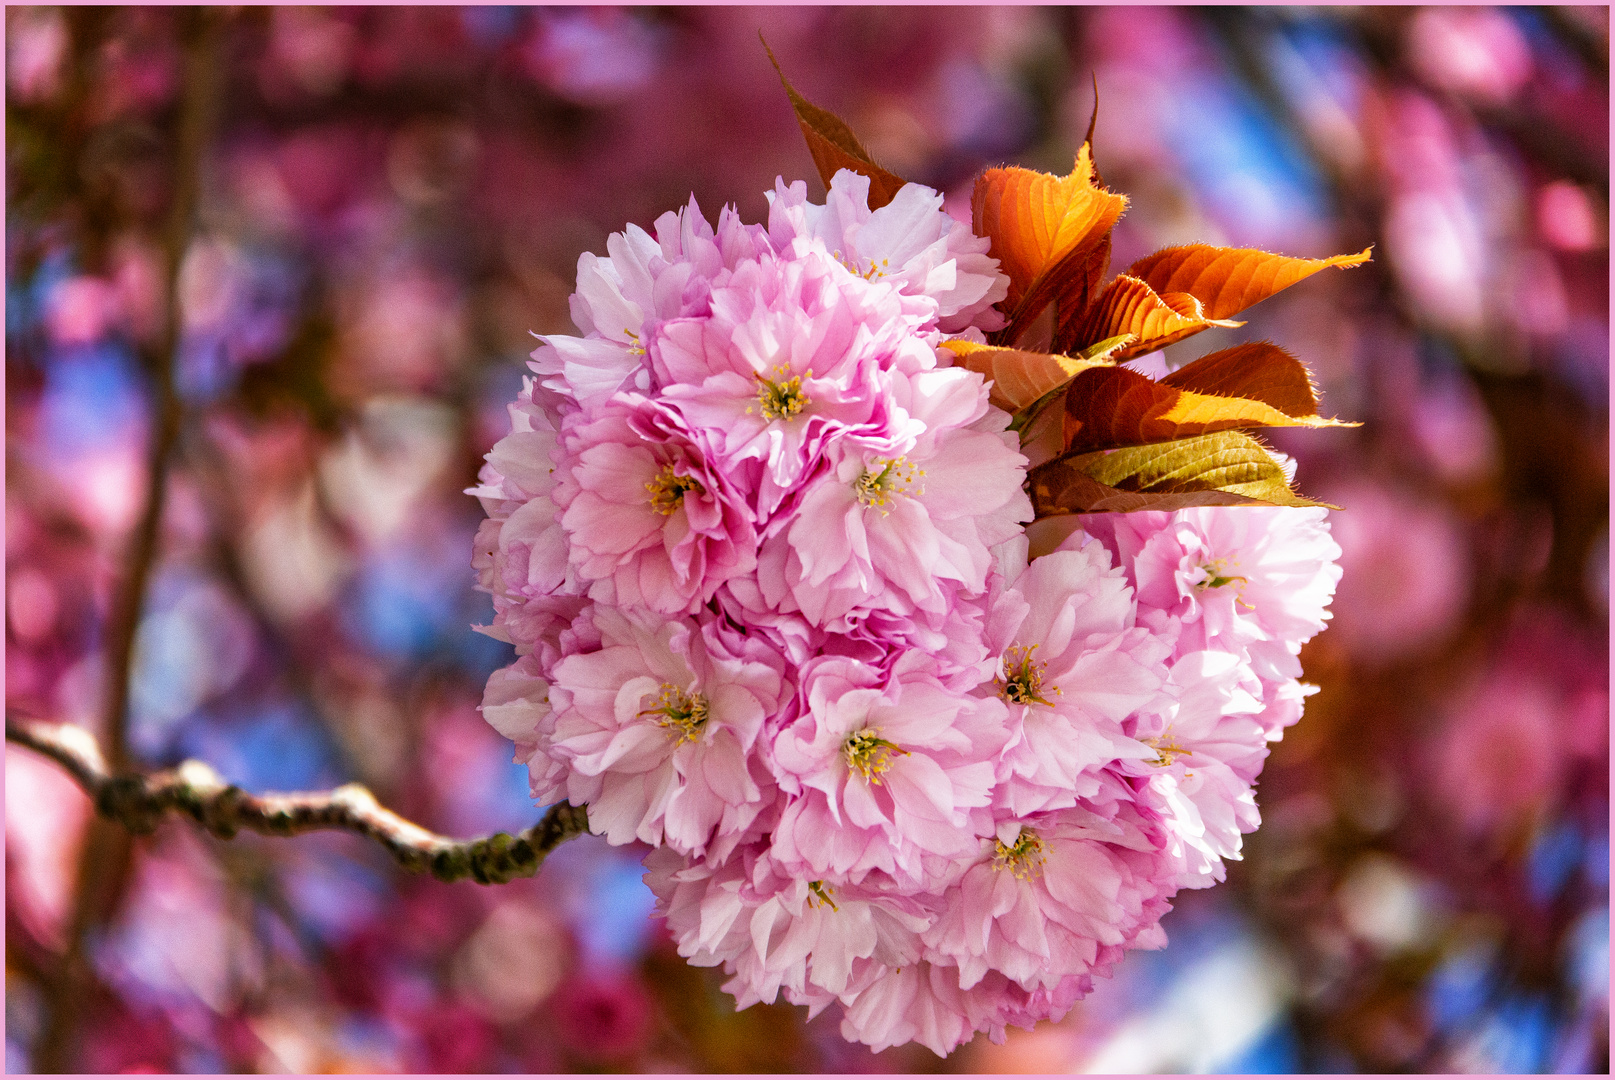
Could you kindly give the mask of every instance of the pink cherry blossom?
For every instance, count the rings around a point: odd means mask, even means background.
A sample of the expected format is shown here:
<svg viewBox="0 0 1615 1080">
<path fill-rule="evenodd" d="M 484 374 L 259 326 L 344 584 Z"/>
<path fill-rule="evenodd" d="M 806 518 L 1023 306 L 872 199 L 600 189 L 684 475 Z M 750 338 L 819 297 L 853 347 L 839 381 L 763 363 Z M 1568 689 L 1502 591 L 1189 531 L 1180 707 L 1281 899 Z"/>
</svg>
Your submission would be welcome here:
<svg viewBox="0 0 1615 1080">
<path fill-rule="evenodd" d="M 1026 462 L 1004 429 L 1007 416 L 987 405 L 985 389 L 978 374 L 950 367 L 892 380 L 897 404 L 924 424 L 923 434 L 911 439 L 843 438 L 827 456 L 828 468 L 805 488 L 792 526 L 765 540 L 763 562 L 777 567 L 777 573 L 758 578 L 768 602 L 801 612 L 813 624 L 840 629 L 850 617 L 879 606 L 936 613 L 945 609 L 947 582 L 978 593 L 985 590 L 991 548 L 1015 535 L 1031 516 L 1030 503 L 1020 486 Z"/>
<path fill-rule="evenodd" d="M 567 426 L 555 498 L 578 575 L 590 582 L 590 595 L 600 602 L 642 605 L 663 613 L 692 613 L 710 599 L 720 583 L 755 567 L 756 535 L 751 512 L 731 477 L 711 461 L 674 414 L 637 395 L 625 395 L 604 408 L 598 418 Z"/>
<path fill-rule="evenodd" d="M 991 306 L 1007 296 L 1008 279 L 987 254 L 990 243 L 942 211 L 942 194 L 918 184 L 905 184 L 886 206 L 871 212 L 868 207 L 869 179 L 843 168 L 832 179 L 825 206 L 807 203 L 805 183 L 798 181 L 787 187 L 781 178 L 770 195 L 769 236 L 781 250 L 797 238 L 809 236 L 821 242 L 855 274 L 895 283 L 906 293 L 926 296 L 937 303 L 938 330 L 956 334 L 970 326 L 989 331 L 1000 328 L 1006 320 Z"/>
<path fill-rule="evenodd" d="M 991 824 L 986 810 L 994 781 L 993 759 L 1002 748 L 1005 710 L 1000 701 L 957 696 L 924 671 L 904 671 L 881 682 L 877 672 L 856 661 L 827 657 L 804 668 L 801 688 L 808 709 L 772 743 L 776 774 L 787 801 L 773 836 L 773 855 L 784 870 L 807 878 L 856 883 L 876 869 L 910 887 L 923 887 L 939 866 L 975 850 L 977 835 Z"/>
<path fill-rule="evenodd" d="M 842 1035 L 851 1041 L 863 1042 L 876 1052 L 915 1041 L 942 1057 L 973 1035 L 976 1029 L 968 994 L 958 986 L 957 970 L 923 961 L 885 971 L 847 1005 L 841 1027 Z"/>
<path fill-rule="evenodd" d="M 1340 547 L 1330 538 L 1326 510 L 1319 508 L 1255 507 L 1195 507 L 1168 514 L 1153 512 L 1085 518 L 1085 529 L 1107 541 L 1123 564 L 1131 567 L 1140 606 L 1173 615 L 1185 630 L 1184 648 L 1237 647 L 1259 640 L 1277 640 L 1298 646 L 1324 628 L 1328 604 L 1340 579 Z"/>
<path fill-rule="evenodd" d="M 549 335 L 473 490 L 487 513 L 472 563 L 496 610 L 489 633 L 516 646 L 517 660 L 490 678 L 481 711 L 528 765 L 535 799 L 588 805 L 591 828 L 613 844 L 650 843 L 646 877 L 682 957 L 724 970 L 739 1007 L 783 999 L 817 1012 L 838 1006 L 844 1036 L 877 1049 L 917 1041 L 943 1055 L 973 1035 L 1061 1016 L 1131 949 L 1163 946 L 1160 920 L 1176 890 L 1219 881 L 1258 818 L 1253 786 L 1272 741 L 1302 713 L 1299 649 L 1327 620 L 1340 556 L 1323 511 L 1223 507 L 1074 519 L 1060 548 L 1028 563 L 1026 458 L 980 374 L 953 365 L 941 337 L 996 329 L 1007 284 L 983 240 L 942 212 L 940 195 L 914 184 L 871 212 L 866 178 L 840 172 L 823 207 L 807 203 L 805 185 L 775 185 L 766 230 L 724 208 L 714 229 L 691 203 L 657 220 L 654 235 L 632 226 L 580 261 L 572 314 L 581 336 Z"/>
<path fill-rule="evenodd" d="M 488 517 L 478 529 L 473 564 L 479 575 L 479 587 L 492 595 L 496 613 L 495 624 L 483 631 L 515 644 L 520 654 L 547 647 L 553 657 L 555 636 L 582 610 L 584 588 L 569 566 L 567 544 L 553 500 L 558 429 L 545 392 L 527 379 L 521 397 L 511 405 L 512 432 L 493 446 L 480 473 L 481 483 L 467 492 L 479 498 Z"/>
<path fill-rule="evenodd" d="M 1056 989 L 1065 978 L 1089 974 L 1105 955 L 1105 947 L 1124 948 L 1155 923 L 1167 905 L 1162 893 L 1169 888 L 1159 871 L 1159 837 L 1134 809 L 1107 816 L 1080 806 L 1001 824 L 994 836 L 982 840 L 979 858 L 943 898 L 942 915 L 925 937 L 929 959 L 957 965 L 961 988 L 971 989 L 994 970 L 1026 989 Z"/>
<path fill-rule="evenodd" d="M 1161 663 L 1168 650 L 1146 630 L 1134 627 L 1133 593 L 1121 569 L 1111 567 L 1109 552 L 1091 540 L 1079 549 L 1053 552 L 1033 561 L 1004 592 L 994 609 L 995 630 L 1006 638 L 999 646 L 996 679 L 982 690 L 1003 699 L 1010 710 L 1012 737 L 1001 762 L 998 804 L 1019 815 L 1068 806 L 1096 793 L 1101 782 L 1097 770 L 1116 761 L 1151 757 L 1155 753 L 1123 732 L 1125 718 L 1153 702 L 1165 707 Z"/>
<path fill-rule="evenodd" d="M 554 712 L 548 752 L 565 766 L 565 785 L 535 793 L 542 802 L 563 799 L 590 806 L 590 828 L 617 844 L 638 840 L 696 854 L 739 839 L 772 797 L 766 774 L 752 753 L 765 723 L 787 694 L 782 662 L 760 643 L 751 642 L 736 656 L 720 645 L 717 634 L 696 622 L 632 617 L 612 607 L 597 607 L 590 616 L 602 634 L 600 650 L 570 655 L 554 665 L 549 695 Z"/>
<path fill-rule="evenodd" d="M 704 311 L 712 280 L 769 248 L 762 226 L 746 226 L 726 207 L 716 232 L 702 215 L 693 197 L 687 207 L 658 218 L 655 237 L 634 225 L 608 238 L 606 259 L 585 251 L 579 258 L 576 290 L 571 299 L 571 316 L 583 336 L 547 335 L 532 355 L 532 368 L 545 377 L 545 386 L 585 407 L 593 407 L 620 390 L 649 391 L 653 386 L 653 373 L 646 361 L 645 339 L 657 322 Z"/>
<path fill-rule="evenodd" d="M 694 429 L 705 432 L 717 458 L 730 470 L 751 459 L 764 465 L 757 505 L 760 517 L 771 515 L 818 458 L 824 445 L 849 432 L 879 439 L 910 439 L 924 432 L 922 425 L 894 407 L 882 374 L 892 367 L 935 367 L 933 350 L 914 334 L 927 312 L 907 310 L 896 289 L 855 279 L 823 251 L 785 262 L 773 260 L 745 264 L 712 294 L 708 314 L 663 323 L 648 344 L 654 364 L 666 375 L 668 398 Z"/>
<path fill-rule="evenodd" d="M 845 992 L 874 966 L 877 971 L 918 961 L 922 946 L 918 935 L 930 924 L 932 916 L 916 899 L 880 893 L 878 889 L 809 881 L 783 874 L 765 850 L 753 844 L 740 849 L 723 866 L 676 856 L 662 848 L 647 859 L 647 882 L 655 893 L 681 954 L 700 966 L 722 966 L 734 976 L 726 986 L 741 1009 L 755 1002 L 773 1002 L 782 991 L 793 1002 L 823 1007 Z"/>
<path fill-rule="evenodd" d="M 1253 831 L 1260 822 L 1251 785 L 1267 754 L 1267 735 L 1256 715 L 1261 712 L 1260 683 L 1236 654 L 1209 649 L 1179 657 L 1169 667 L 1169 688 L 1174 701 L 1167 709 L 1141 715 L 1130 724 L 1134 736 L 1154 751 L 1152 758 L 1121 763 L 1123 772 L 1146 779 L 1137 799 L 1157 811 L 1168 836 L 1166 849 L 1176 883 L 1183 887 L 1202 887 L 1224 878 L 1223 860 L 1240 858 L 1243 832 Z"/>
</svg>

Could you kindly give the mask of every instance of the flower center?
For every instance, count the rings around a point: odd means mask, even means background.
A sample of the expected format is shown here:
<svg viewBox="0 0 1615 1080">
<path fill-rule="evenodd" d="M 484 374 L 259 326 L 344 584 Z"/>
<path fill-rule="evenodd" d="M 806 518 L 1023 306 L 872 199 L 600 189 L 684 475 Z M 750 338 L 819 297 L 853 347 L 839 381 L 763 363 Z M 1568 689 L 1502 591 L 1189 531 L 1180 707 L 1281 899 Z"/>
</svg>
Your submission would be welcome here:
<svg viewBox="0 0 1615 1080">
<path fill-rule="evenodd" d="M 781 364 L 772 370 L 778 378 L 773 380 L 759 376 L 758 400 L 762 417 L 768 421 L 790 419 L 804 410 L 812 402 L 801 390 L 802 375 L 785 378 L 790 369 Z M 809 378 L 813 375 L 810 368 L 804 375 Z"/>
<path fill-rule="evenodd" d="M 850 260 L 838 250 L 833 253 L 833 257 L 851 273 L 862 278 L 867 281 L 886 276 L 886 272 L 889 268 L 889 260 L 883 259 L 877 264 L 873 258 L 868 260 L 869 265 L 867 270 L 859 270 L 856 260 Z"/>
<path fill-rule="evenodd" d="M 866 729 L 851 734 L 843 743 L 843 751 L 849 766 L 856 771 L 869 783 L 876 785 L 881 783 L 880 777 L 890 768 L 890 755 L 908 755 L 907 751 L 880 737 L 875 729 Z"/>
<path fill-rule="evenodd" d="M 704 495 L 705 490 L 698 480 L 688 475 L 676 474 L 672 465 L 666 465 L 654 480 L 648 482 L 644 485 L 650 494 L 650 501 L 652 508 L 665 516 L 670 516 L 682 503 L 685 493 L 693 490 Z"/>
<path fill-rule="evenodd" d="M 660 697 L 652 707 L 641 711 L 638 716 L 659 716 L 655 722 L 676 737 L 675 746 L 696 740 L 709 717 L 709 709 L 706 697 L 701 693 L 691 694 L 669 683 L 662 683 Z"/>
<path fill-rule="evenodd" d="M 1031 654 L 1039 646 L 1034 644 L 1029 647 L 1013 645 L 1006 650 L 1003 662 L 1005 675 L 1003 679 L 997 681 L 1001 697 L 1011 703 L 1026 705 L 1034 703 L 1052 707 L 1053 703 L 1043 696 L 1043 675 L 1048 663 L 1032 661 Z M 1058 687 L 1052 686 L 1048 689 L 1057 696 L 1061 693 Z"/>
<path fill-rule="evenodd" d="M 863 470 L 853 484 L 856 497 L 863 506 L 881 508 L 885 514 L 890 512 L 886 508 L 894 496 L 911 494 L 910 489 L 917 477 L 923 476 L 926 471 L 910 464 L 905 456 L 893 459 L 875 458 Z M 911 492 L 916 495 L 924 493 L 922 487 Z"/>
<path fill-rule="evenodd" d="M 839 910 L 833 899 L 834 891 L 833 887 L 824 884 L 822 880 L 808 882 L 808 887 L 813 895 L 808 898 L 807 902 L 809 906 L 827 906 L 833 911 Z"/>
<path fill-rule="evenodd" d="M 1040 838 L 1030 830 L 1022 829 L 1013 845 L 1007 845 L 1002 841 L 997 841 L 993 861 L 994 869 L 1007 870 L 1018 879 L 1027 881 L 1040 874 L 1045 861 L 1044 846 Z"/>
<path fill-rule="evenodd" d="M 1206 564 L 1202 564 L 1200 568 L 1208 575 L 1206 579 L 1195 587 L 1200 590 L 1216 589 L 1238 582 L 1242 584 L 1248 584 L 1248 580 L 1245 576 L 1229 573 L 1226 559 L 1216 559 Z"/>
<path fill-rule="evenodd" d="M 1157 757 L 1148 763 L 1163 767 L 1171 765 L 1175 757 L 1187 754 L 1191 752 L 1176 742 L 1169 731 L 1159 736 L 1143 740 L 1145 744 L 1157 750 Z"/>
</svg>

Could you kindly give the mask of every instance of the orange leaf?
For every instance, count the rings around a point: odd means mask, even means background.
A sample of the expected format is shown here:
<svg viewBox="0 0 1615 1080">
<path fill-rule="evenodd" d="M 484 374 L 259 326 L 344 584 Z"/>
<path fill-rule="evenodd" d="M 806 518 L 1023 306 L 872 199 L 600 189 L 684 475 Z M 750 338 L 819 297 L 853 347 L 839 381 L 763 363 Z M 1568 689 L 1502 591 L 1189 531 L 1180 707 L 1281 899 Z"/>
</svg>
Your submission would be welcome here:
<svg viewBox="0 0 1615 1080">
<path fill-rule="evenodd" d="M 764 45 L 792 104 L 812 157 L 827 190 L 836 172 L 847 168 L 870 179 L 868 203 L 872 211 L 890 203 L 906 181 L 875 164 L 868 152 L 847 124 L 834 114 L 809 102 L 791 86 L 765 40 Z"/>
<path fill-rule="evenodd" d="M 1126 197 L 1103 190 L 1094 183 L 1090 146 L 1082 145 L 1071 173 L 1066 178 L 1017 167 L 987 169 L 975 184 L 972 205 L 975 234 L 991 238 L 990 253 L 1010 279 L 1009 294 L 1001 305 L 1011 323 L 999 337 L 1009 343 L 1046 306 L 1055 294 L 1066 270 L 1092 251 L 1108 233 L 1128 203 Z"/>
<path fill-rule="evenodd" d="M 1341 255 L 1323 259 L 1292 258 L 1251 249 L 1219 248 L 1198 244 L 1164 249 L 1135 262 L 1125 273 L 1143 280 L 1160 295 L 1178 291 L 1192 295 L 1203 304 L 1206 318 L 1214 320 L 1226 319 L 1328 266 L 1353 267 L 1368 261 L 1371 248 L 1354 255 Z"/>
<path fill-rule="evenodd" d="M 955 353 L 957 365 L 980 373 L 990 380 L 989 399 L 991 404 L 1013 414 L 1031 405 L 1069 381 L 1080 372 L 1112 362 L 1108 359 L 1091 359 L 988 346 L 961 339 L 943 341 L 942 346 Z"/>
<path fill-rule="evenodd" d="M 1345 425 L 1318 417 L 1315 409 L 1303 416 L 1291 416 L 1260 400 L 1195 393 L 1157 382 L 1127 368 L 1109 367 L 1078 373 L 1066 395 L 1064 441 L 1067 451 L 1088 451 L 1169 441 L 1236 428 L 1288 426 L 1317 427 Z"/>
<path fill-rule="evenodd" d="M 1178 293 L 1159 295 L 1144 281 L 1122 274 L 1109 283 L 1096 299 L 1079 326 L 1068 334 L 1071 345 L 1080 345 L 1122 334 L 1131 334 L 1136 340 L 1114 357 L 1120 361 L 1158 349 L 1193 335 L 1211 326 L 1236 327 L 1242 323 L 1209 319 L 1203 315 L 1198 301 L 1188 294 Z"/>
<path fill-rule="evenodd" d="M 1102 281 L 1109 268 L 1112 246 L 1110 233 L 1106 232 L 1102 239 L 1087 252 L 1074 259 L 1062 270 L 1054 301 L 1055 306 L 1054 331 L 1051 350 L 1058 353 L 1072 353 L 1077 345 L 1075 333 L 1098 292 Z M 1099 89 L 1095 73 L 1093 84 L 1094 104 L 1083 145 L 1093 162 L 1092 176 L 1094 185 L 1101 188 L 1105 186 L 1093 152 L 1093 142 L 1099 104 Z"/>
<path fill-rule="evenodd" d="M 1108 233 L 1089 252 L 1075 260 L 1062 272 L 1058 290 L 1055 297 L 1055 331 L 1051 348 L 1056 352 L 1070 352 L 1081 343 L 1077 341 L 1084 317 L 1099 293 L 1100 283 L 1108 269 L 1111 255 L 1111 238 Z"/>
<path fill-rule="evenodd" d="M 1091 158 L 1093 156 L 1093 144 L 1099 105 L 1099 90 L 1096 72 L 1091 72 L 1093 83 L 1094 103 L 1083 144 L 1088 150 Z M 1095 184 L 1101 187 L 1105 186 L 1097 166 L 1097 160 L 1094 160 L 1093 175 Z"/>
<path fill-rule="evenodd" d="M 1245 398 L 1263 402 L 1292 417 L 1318 415 L 1317 393 L 1306 368 L 1296 357 L 1271 342 L 1257 341 L 1208 354 L 1172 372 L 1159 381 L 1165 385 L 1198 393 Z"/>
</svg>

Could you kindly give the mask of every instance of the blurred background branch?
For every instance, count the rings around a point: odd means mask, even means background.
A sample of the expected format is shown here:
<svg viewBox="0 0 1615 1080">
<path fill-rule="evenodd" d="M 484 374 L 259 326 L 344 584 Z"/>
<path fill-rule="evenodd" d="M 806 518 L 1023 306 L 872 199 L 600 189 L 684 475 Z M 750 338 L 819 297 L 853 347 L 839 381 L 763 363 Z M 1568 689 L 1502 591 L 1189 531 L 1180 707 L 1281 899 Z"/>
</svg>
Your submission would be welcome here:
<svg viewBox="0 0 1615 1080">
<path fill-rule="evenodd" d="M 229 16 L 222 8 L 191 8 L 178 12 L 175 32 L 182 59 L 167 220 L 162 230 L 158 275 L 165 303 L 160 327 L 140 352 L 154 399 L 153 420 L 145 471 L 146 493 L 126 549 L 105 627 L 104 701 L 101 719 L 107 760 L 113 770 L 124 770 L 129 760 L 127 729 L 135 638 L 160 540 L 159 530 L 167 498 L 170 460 L 181 429 L 183 408 L 174 384 L 174 356 L 180 337 L 179 269 L 193 233 L 201 190 L 203 157 L 213 129 L 220 93 L 220 39 Z M 84 960 L 85 941 L 110 919 L 124 891 L 131 855 L 129 834 L 92 823 L 81 853 L 74 909 L 66 949 L 50 982 L 36 1065 L 43 1072 L 73 1071 L 79 1014 L 89 976 Z"/>
<path fill-rule="evenodd" d="M 184 10 L 178 32 L 184 55 L 170 207 L 163 234 L 159 266 L 165 306 L 158 334 L 140 352 L 153 388 L 155 417 L 147 462 L 147 491 L 123 563 L 128 568 L 118 587 L 109 615 L 106 650 L 107 691 L 103 719 L 108 760 L 114 769 L 126 766 L 128 753 L 126 730 L 135 635 L 159 544 L 159 529 L 167 499 L 169 463 L 181 431 L 184 408 L 175 388 L 174 363 L 182 325 L 179 272 L 196 225 L 204 155 L 215 121 L 221 91 L 220 40 L 229 16 L 226 9 L 201 7 Z"/>
</svg>

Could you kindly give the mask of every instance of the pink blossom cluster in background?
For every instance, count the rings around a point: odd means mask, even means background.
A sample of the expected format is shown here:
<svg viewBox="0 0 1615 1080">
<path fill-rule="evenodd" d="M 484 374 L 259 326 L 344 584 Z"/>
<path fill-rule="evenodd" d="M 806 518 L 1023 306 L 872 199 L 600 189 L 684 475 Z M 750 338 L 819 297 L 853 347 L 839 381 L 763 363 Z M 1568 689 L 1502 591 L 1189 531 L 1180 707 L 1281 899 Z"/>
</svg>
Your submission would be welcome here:
<svg viewBox="0 0 1615 1080">
<path fill-rule="evenodd" d="M 536 801 L 588 805 L 591 829 L 614 844 L 650 843 L 647 878 L 683 957 L 727 971 L 739 1007 L 783 997 L 816 1013 L 839 1001 L 844 1036 L 880 1049 L 916 1041 L 943 1055 L 976 1033 L 1060 1017 L 1132 948 L 1164 945 L 1160 919 L 1177 889 L 1214 884 L 1259 821 L 1253 790 L 1268 745 L 1302 714 L 1299 647 L 1322 628 L 1340 571 L 1323 510 L 1225 508 L 1090 518 L 1052 551 L 1028 562 L 1026 460 L 980 375 L 947 363 L 942 337 L 997 329 L 1007 284 L 982 239 L 941 210 L 942 195 L 915 183 L 871 213 L 866 178 L 842 171 L 821 206 L 806 202 L 805 184 L 775 184 L 766 228 L 724 209 L 714 229 L 695 204 L 609 238 L 608 257 L 581 256 L 571 314 L 583 337 L 547 335 L 475 490 L 489 515 L 477 537 L 475 567 L 498 612 L 490 633 L 515 645 L 519 659 L 490 678 L 482 711 L 529 766 Z"/>
</svg>

